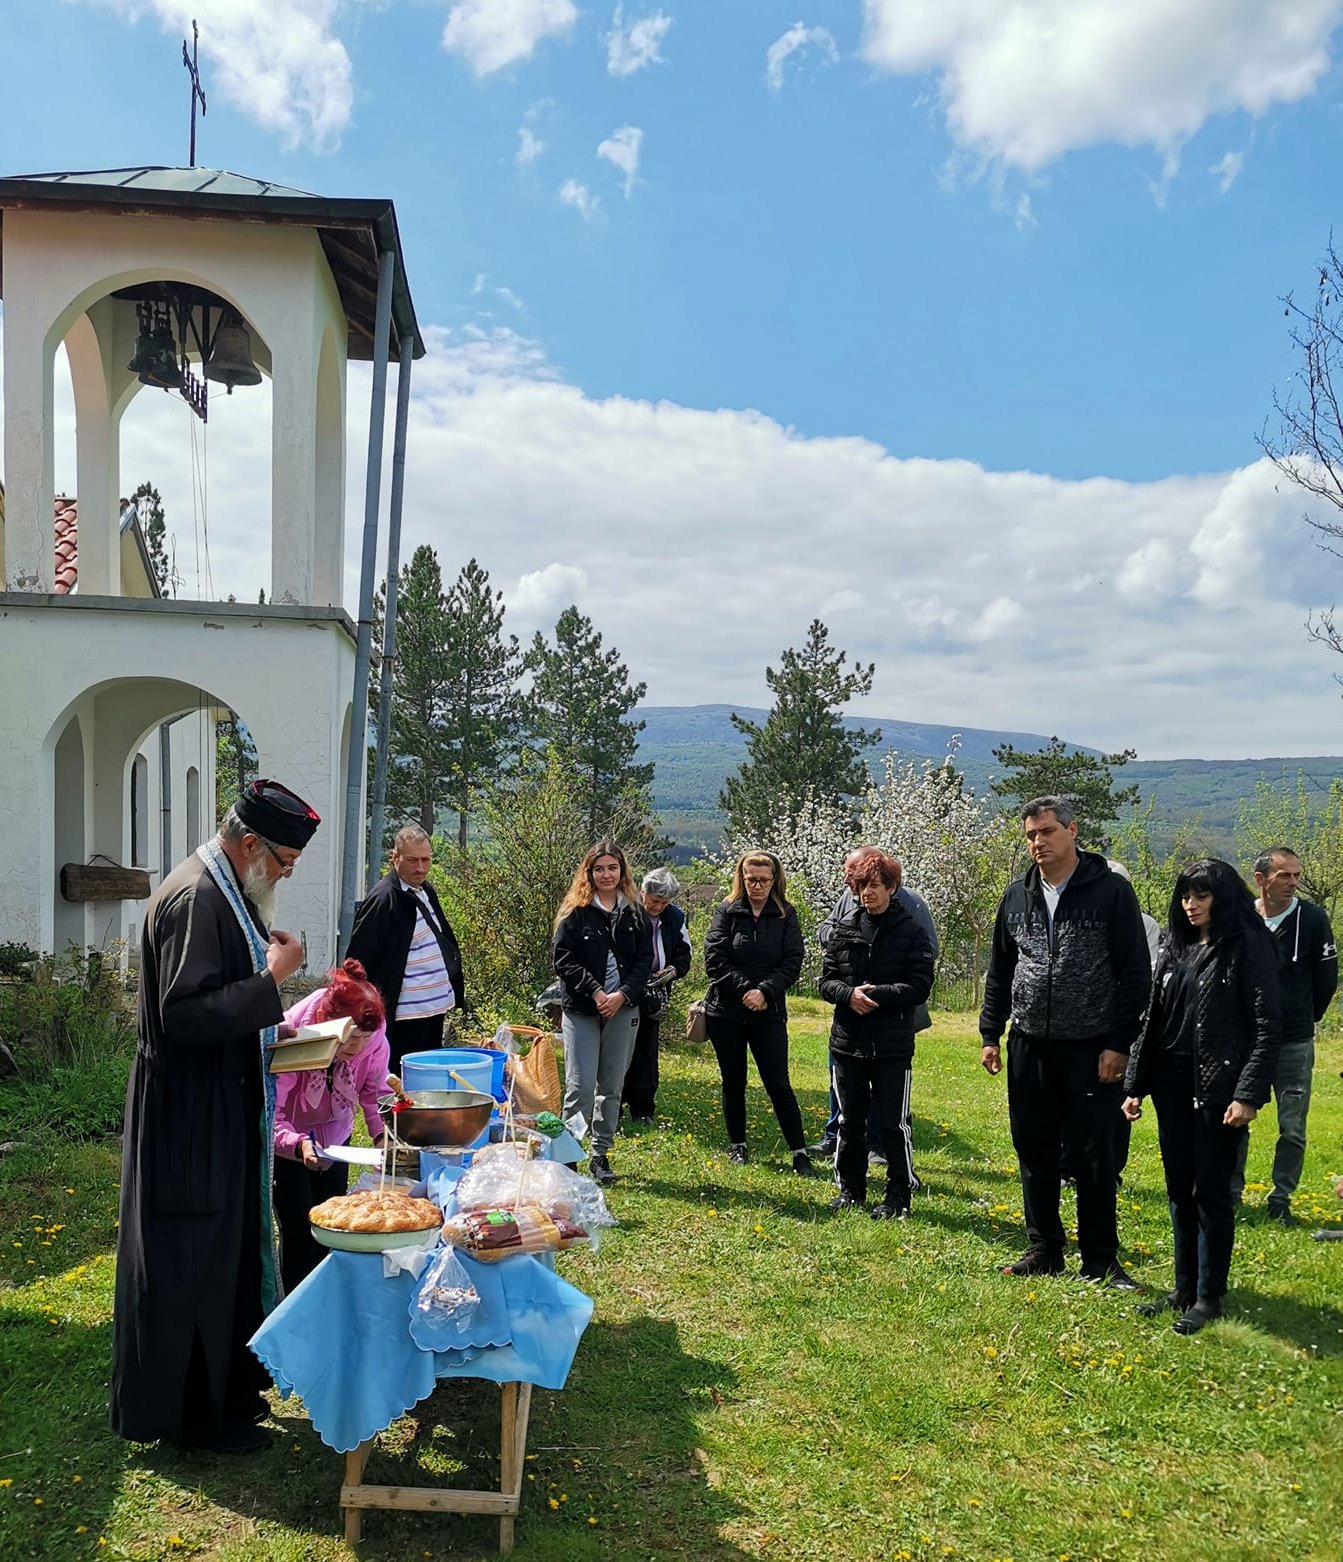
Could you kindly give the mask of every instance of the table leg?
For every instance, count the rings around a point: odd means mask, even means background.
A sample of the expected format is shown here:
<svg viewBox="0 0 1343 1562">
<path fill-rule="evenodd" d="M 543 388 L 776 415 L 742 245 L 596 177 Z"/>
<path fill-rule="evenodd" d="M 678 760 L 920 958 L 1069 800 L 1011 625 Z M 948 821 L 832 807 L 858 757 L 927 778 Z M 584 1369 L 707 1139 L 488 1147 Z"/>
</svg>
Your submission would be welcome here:
<svg viewBox="0 0 1343 1562">
<path fill-rule="evenodd" d="M 528 1383 L 508 1383 L 501 1387 L 501 1492 L 520 1501 L 532 1386 Z M 500 1518 L 500 1553 L 507 1554 L 513 1550 L 515 1539 L 516 1508 L 514 1513 Z"/>
<path fill-rule="evenodd" d="M 374 1439 L 369 1439 L 345 1454 L 345 1485 L 350 1486 L 360 1486 Z M 345 1538 L 347 1545 L 355 1546 L 360 1542 L 362 1534 L 362 1510 L 354 1505 L 344 1508 Z"/>
</svg>

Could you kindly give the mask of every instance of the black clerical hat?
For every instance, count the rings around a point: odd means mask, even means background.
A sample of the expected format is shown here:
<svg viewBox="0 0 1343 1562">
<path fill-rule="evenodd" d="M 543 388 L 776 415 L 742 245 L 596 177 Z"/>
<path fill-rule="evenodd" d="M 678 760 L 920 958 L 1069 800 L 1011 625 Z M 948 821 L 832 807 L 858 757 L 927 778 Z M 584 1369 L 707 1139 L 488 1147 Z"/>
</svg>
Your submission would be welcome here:
<svg viewBox="0 0 1343 1562">
<path fill-rule="evenodd" d="M 248 828 L 276 845 L 301 850 L 306 846 L 320 823 L 320 816 L 291 790 L 274 780 L 258 779 L 249 783 L 234 806 L 236 814 Z"/>
</svg>

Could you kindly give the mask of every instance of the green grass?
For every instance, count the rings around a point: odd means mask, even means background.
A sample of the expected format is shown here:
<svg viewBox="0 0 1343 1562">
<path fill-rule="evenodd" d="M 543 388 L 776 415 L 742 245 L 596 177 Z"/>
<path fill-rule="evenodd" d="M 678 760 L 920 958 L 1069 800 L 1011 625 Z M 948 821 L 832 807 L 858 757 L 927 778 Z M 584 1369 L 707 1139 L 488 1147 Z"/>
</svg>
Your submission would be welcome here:
<svg viewBox="0 0 1343 1562">
<path fill-rule="evenodd" d="M 1239 1233 L 1228 1316 L 1191 1341 L 1135 1316 L 1131 1298 L 1088 1290 L 1074 1278 L 1017 1283 L 997 1271 L 1022 1245 L 1019 1189 L 1008 1140 L 1002 1081 L 983 1076 L 969 1021 L 944 1015 L 919 1047 L 915 1078 L 917 1164 L 928 1186 L 908 1227 L 828 1215 L 829 1184 L 793 1178 L 760 1090 L 751 1089 L 752 1165 L 727 1165 L 708 1049 L 676 1049 L 664 1056 L 661 1127 L 617 1143 L 612 1206 L 622 1222 L 595 1254 L 569 1254 L 562 1271 L 597 1301 L 565 1393 L 536 1393 L 517 1555 L 521 1562 L 592 1562 L 626 1558 L 927 1559 L 1339 1559 L 1343 1551 L 1343 1249 L 1262 1222 L 1263 1185 L 1252 1184 Z M 0 1162 L 0 1482 L 0 1557 L 345 1559 L 337 1502 L 342 1460 L 318 1441 L 296 1401 L 276 1405 L 277 1444 L 257 1459 L 219 1460 L 124 1446 L 105 1431 L 117 1158 L 108 1144 L 35 1145 Z M 469 1382 L 446 1388 L 381 1438 L 368 1478 L 401 1484 L 492 1481 L 497 1447 L 493 1390 Z M 1138 1124 L 1120 1224 L 1134 1272 L 1156 1288 L 1169 1285 L 1169 1230 L 1150 1113 Z M 1343 1044 L 1322 1045 L 1300 1211 L 1307 1225 L 1340 1222 L 1330 1177 L 1343 1169 Z M 368 1513 L 362 1556 L 391 1560 L 492 1556 L 496 1529 L 486 1520 Z M 796 1005 L 793 1070 L 811 1132 L 826 1112 L 822 1006 Z M 1267 1123 L 1254 1140 L 1250 1176 L 1263 1175 L 1272 1145 Z"/>
</svg>

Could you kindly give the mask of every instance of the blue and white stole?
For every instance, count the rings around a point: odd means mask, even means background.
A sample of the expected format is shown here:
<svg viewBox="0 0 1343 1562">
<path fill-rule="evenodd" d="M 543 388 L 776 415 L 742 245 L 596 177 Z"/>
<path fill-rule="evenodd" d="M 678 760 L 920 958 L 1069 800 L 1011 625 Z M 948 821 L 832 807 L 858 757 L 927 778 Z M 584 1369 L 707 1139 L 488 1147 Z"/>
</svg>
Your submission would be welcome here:
<svg viewBox="0 0 1343 1562">
<path fill-rule="evenodd" d="M 276 1101 L 276 1080 L 269 1068 L 270 1050 L 277 1038 L 278 1026 L 272 1025 L 260 1030 L 260 1062 L 264 1091 L 261 1180 L 262 1300 L 264 1313 L 272 1311 L 280 1298 L 272 1195 Z M 268 945 L 248 910 L 232 866 L 216 840 L 197 847 L 197 854 L 228 903 L 241 930 L 256 974 L 267 971 L 266 952 Z"/>
</svg>

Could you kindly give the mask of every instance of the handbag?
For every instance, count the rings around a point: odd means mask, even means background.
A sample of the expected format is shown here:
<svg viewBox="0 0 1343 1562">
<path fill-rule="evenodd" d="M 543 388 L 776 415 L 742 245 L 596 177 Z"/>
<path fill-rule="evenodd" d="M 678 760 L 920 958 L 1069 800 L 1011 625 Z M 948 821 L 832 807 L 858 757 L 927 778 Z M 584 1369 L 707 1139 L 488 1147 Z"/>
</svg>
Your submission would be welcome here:
<svg viewBox="0 0 1343 1562">
<path fill-rule="evenodd" d="M 704 1043 L 707 1039 L 707 1016 L 705 1000 L 695 1000 L 688 1007 L 685 1033 L 686 1039 L 693 1043 Z"/>
</svg>

